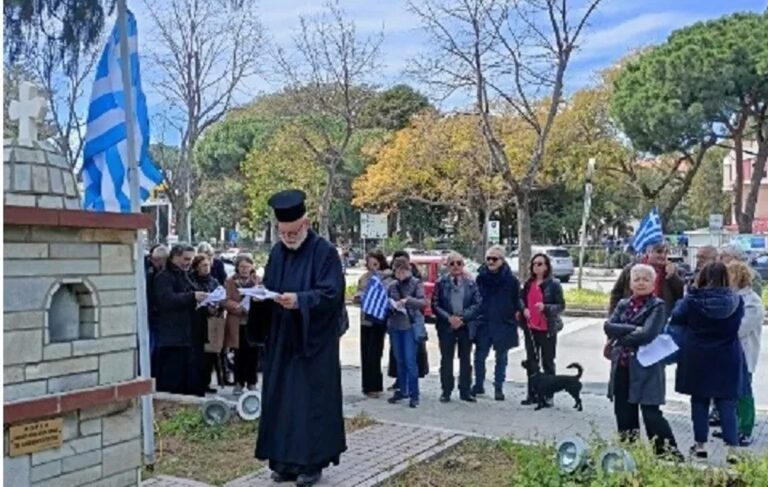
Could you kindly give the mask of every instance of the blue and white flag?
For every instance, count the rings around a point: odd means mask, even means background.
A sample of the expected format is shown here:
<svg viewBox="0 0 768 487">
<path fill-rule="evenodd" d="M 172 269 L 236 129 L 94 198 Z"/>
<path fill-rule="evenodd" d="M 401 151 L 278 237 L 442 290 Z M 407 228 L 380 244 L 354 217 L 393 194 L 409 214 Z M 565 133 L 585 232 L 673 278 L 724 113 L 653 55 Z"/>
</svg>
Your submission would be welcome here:
<svg viewBox="0 0 768 487">
<path fill-rule="evenodd" d="M 146 99 L 141 87 L 136 20 L 132 13 L 128 12 L 127 17 L 131 75 L 131 87 L 135 108 L 134 116 L 127 120 L 124 101 L 124 92 L 119 41 L 119 27 L 115 25 L 99 61 L 90 101 L 84 150 L 83 176 L 85 191 L 84 208 L 88 210 L 114 212 L 131 212 L 131 207 L 128 171 L 130 165 L 127 154 L 127 123 L 133 123 L 135 128 L 135 152 L 139 160 L 140 184 L 140 196 L 142 201 L 148 198 L 153 188 L 163 181 L 162 174 L 149 158 L 149 121 L 146 104 Z"/>
<path fill-rule="evenodd" d="M 632 242 L 632 246 L 637 253 L 643 253 L 649 245 L 655 244 L 663 241 L 663 236 L 660 218 L 657 209 L 653 208 L 643 219 L 635 233 Z"/>
<path fill-rule="evenodd" d="M 389 299 L 387 291 L 379 275 L 374 273 L 370 279 L 362 299 L 361 308 L 364 313 L 378 320 L 382 321 L 386 318 L 389 307 Z"/>
</svg>

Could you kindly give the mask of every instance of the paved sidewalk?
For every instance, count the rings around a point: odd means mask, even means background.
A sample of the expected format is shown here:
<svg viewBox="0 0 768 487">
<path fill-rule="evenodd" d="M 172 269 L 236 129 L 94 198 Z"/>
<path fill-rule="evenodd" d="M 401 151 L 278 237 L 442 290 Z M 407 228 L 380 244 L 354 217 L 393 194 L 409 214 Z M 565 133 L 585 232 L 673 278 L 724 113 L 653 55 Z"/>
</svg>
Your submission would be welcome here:
<svg viewBox="0 0 768 487">
<path fill-rule="evenodd" d="M 607 440 L 615 436 L 615 421 L 611 402 L 603 394 L 582 393 L 584 411 L 580 412 L 574 410 L 572 397 L 564 393 L 556 395 L 554 408 L 535 411 L 533 406 L 520 406 L 526 392 L 525 384 L 509 382 L 505 385 L 506 401 L 494 401 L 492 395 L 479 396 L 477 403 L 467 403 L 459 400 L 455 391 L 451 403 L 439 403 L 439 378 L 431 374 L 420 381 L 421 404 L 419 408 L 414 410 L 402 405 L 389 405 L 384 397 L 376 400 L 367 398 L 355 390 L 360 378 L 360 369 L 347 367 L 343 371 L 343 381 L 345 393 L 345 415 L 367 414 L 377 420 L 447 430 L 469 436 L 481 436 L 493 438 L 508 437 L 522 441 L 538 441 L 553 442 L 568 436 L 579 435 L 586 439 L 595 434 Z M 680 449 L 685 452 L 694 443 L 688 403 L 669 400 L 667 405 L 662 408 L 675 433 Z M 758 423 L 754 432 L 755 444 L 744 451 L 757 454 L 768 454 L 768 415 L 758 411 Z M 717 439 L 709 443 L 710 463 L 721 466 L 724 462 L 725 452 L 723 443 Z"/>
<path fill-rule="evenodd" d="M 348 450 L 342 456 L 340 464 L 324 470 L 322 479 L 317 485 L 344 487 L 358 486 L 365 487 L 372 487 L 405 470 L 412 465 L 430 458 L 460 442 L 465 437 L 459 434 L 412 426 L 389 424 L 378 424 L 355 431 L 347 436 Z M 263 469 L 252 474 L 230 481 L 224 487 L 256 487 L 281 485 L 271 481 L 269 469 Z M 211 487 L 206 484 L 176 477 L 158 476 L 142 483 L 142 487 Z"/>
</svg>

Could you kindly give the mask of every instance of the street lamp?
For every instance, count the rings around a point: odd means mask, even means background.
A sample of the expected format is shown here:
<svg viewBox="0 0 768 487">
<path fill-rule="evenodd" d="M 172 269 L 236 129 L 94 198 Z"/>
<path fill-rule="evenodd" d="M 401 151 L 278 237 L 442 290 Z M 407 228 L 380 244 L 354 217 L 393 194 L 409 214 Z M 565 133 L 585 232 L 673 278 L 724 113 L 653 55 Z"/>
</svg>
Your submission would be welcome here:
<svg viewBox="0 0 768 487">
<path fill-rule="evenodd" d="M 587 224 L 591 207 L 592 181 L 595 165 L 595 159 L 591 157 L 588 161 L 585 184 L 585 190 L 583 216 L 580 231 L 579 271 L 578 274 L 578 289 L 582 289 L 582 280 L 586 239 Z"/>
</svg>

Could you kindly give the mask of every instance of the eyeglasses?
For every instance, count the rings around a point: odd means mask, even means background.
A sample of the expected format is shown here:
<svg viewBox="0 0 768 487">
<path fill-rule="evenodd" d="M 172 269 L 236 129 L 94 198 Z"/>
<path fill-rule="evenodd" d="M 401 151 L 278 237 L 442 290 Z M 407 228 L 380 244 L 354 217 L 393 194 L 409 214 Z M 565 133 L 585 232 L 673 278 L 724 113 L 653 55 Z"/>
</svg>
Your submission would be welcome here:
<svg viewBox="0 0 768 487">
<path fill-rule="evenodd" d="M 280 238 L 295 239 L 300 235 L 303 229 L 303 223 L 297 230 L 293 231 L 278 231 L 278 235 Z"/>
<path fill-rule="evenodd" d="M 486 256 L 486 261 L 489 262 L 496 262 L 500 260 L 500 258 L 495 256 L 488 256 L 487 258 Z"/>
<path fill-rule="evenodd" d="M 462 266 L 465 264 L 461 261 L 452 261 L 447 264 L 450 266 Z"/>
</svg>

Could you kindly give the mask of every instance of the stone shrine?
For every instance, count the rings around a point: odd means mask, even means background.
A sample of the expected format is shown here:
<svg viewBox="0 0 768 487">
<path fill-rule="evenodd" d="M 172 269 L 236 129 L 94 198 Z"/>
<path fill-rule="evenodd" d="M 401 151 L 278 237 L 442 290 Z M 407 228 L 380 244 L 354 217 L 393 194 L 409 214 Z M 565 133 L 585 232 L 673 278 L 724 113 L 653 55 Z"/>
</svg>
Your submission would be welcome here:
<svg viewBox="0 0 768 487">
<path fill-rule="evenodd" d="M 4 384 L 4 483 L 5 487 L 138 486 L 142 461 L 140 396 L 153 392 L 152 382 L 138 377 L 135 270 L 133 247 L 137 229 L 150 227 L 153 221 L 144 215 L 82 212 L 74 172 L 52 145 L 37 140 L 36 127 L 44 105 L 31 84 L 21 84 L 20 101 L 12 102 L 10 114 L 19 121 L 19 137 L 4 141 Z"/>
</svg>

